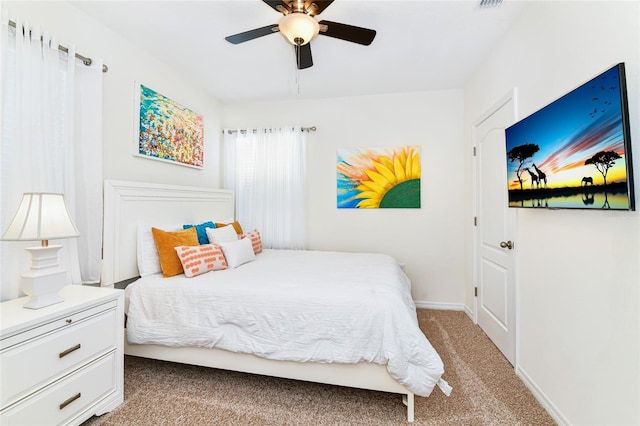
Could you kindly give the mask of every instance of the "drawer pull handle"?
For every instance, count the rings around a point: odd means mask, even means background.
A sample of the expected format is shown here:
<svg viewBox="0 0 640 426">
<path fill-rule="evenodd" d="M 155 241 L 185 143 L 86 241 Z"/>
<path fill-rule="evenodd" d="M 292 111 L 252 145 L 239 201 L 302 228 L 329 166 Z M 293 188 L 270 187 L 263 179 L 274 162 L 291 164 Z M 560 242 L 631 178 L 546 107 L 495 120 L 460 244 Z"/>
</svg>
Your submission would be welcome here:
<svg viewBox="0 0 640 426">
<path fill-rule="evenodd" d="M 81 348 L 81 345 L 79 344 L 76 345 L 64 351 L 59 354 L 59 358 L 62 358 L 67 355 Z"/>
<path fill-rule="evenodd" d="M 77 394 L 71 397 L 62 403 L 60 404 L 59 409 L 61 410 L 63 409 L 74 401 L 80 398 L 81 397 L 81 393 L 77 393 Z"/>
</svg>

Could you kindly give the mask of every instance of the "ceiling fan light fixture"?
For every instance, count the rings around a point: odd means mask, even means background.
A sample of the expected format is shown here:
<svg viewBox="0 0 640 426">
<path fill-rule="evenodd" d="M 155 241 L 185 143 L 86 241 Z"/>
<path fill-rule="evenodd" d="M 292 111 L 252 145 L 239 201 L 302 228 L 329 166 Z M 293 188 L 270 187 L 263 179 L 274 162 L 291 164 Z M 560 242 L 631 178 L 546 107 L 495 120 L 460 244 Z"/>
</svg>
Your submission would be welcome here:
<svg viewBox="0 0 640 426">
<path fill-rule="evenodd" d="M 282 17 L 278 24 L 279 32 L 285 36 L 291 44 L 301 46 L 307 44 L 319 33 L 319 24 L 314 18 L 304 13 L 294 12 Z"/>
</svg>

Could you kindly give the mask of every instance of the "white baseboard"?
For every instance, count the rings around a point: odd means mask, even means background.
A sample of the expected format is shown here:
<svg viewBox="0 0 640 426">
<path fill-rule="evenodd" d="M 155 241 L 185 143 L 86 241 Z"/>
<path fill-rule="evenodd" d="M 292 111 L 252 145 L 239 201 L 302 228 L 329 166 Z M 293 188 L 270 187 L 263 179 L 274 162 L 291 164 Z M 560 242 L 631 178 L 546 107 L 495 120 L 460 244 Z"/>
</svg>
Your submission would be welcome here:
<svg viewBox="0 0 640 426">
<path fill-rule="evenodd" d="M 466 310 L 464 304 L 460 303 L 433 302 L 419 301 L 415 301 L 416 306 L 417 308 L 426 309 L 446 310 L 461 311 Z"/>
<path fill-rule="evenodd" d="M 517 363 L 515 371 L 517 376 L 522 380 L 525 385 L 532 393 L 537 400 L 542 405 L 552 418 L 556 421 L 558 425 L 570 425 L 569 420 L 565 418 L 557 407 L 553 403 L 535 383 L 527 373 Z"/>
<path fill-rule="evenodd" d="M 464 311 L 471 320 L 474 321 L 474 314 L 472 309 L 465 305 L 464 306 Z"/>
</svg>

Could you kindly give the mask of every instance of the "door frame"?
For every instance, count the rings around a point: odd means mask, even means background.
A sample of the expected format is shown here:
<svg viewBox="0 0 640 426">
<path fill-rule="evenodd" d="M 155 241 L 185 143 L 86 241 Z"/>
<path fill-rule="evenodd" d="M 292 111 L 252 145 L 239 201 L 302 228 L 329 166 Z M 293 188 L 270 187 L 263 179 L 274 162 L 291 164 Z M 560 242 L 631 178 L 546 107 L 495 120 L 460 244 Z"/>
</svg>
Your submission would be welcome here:
<svg viewBox="0 0 640 426">
<path fill-rule="evenodd" d="M 474 121 L 471 128 L 472 146 L 473 153 L 472 158 L 472 175 L 473 187 L 472 191 L 473 197 L 472 203 L 473 237 L 472 239 L 473 243 L 472 255 L 473 263 L 472 267 L 473 285 L 472 292 L 474 292 L 473 303 L 473 322 L 478 325 L 478 294 L 476 290 L 479 285 L 479 252 L 478 248 L 479 236 L 479 229 L 475 221 L 479 214 L 478 210 L 477 199 L 479 190 L 477 175 L 478 171 L 477 142 L 477 128 L 509 101 L 513 101 L 513 123 L 517 121 L 519 116 L 518 105 L 517 88 L 514 87 L 504 95 Z M 513 251 L 514 261 L 513 282 L 515 318 L 515 347 L 513 368 L 517 369 L 520 348 L 519 341 L 520 332 L 519 328 L 520 322 L 519 259 L 517 249 Z M 518 230 L 517 223 L 518 215 L 514 214 L 514 241 L 518 242 Z"/>
</svg>

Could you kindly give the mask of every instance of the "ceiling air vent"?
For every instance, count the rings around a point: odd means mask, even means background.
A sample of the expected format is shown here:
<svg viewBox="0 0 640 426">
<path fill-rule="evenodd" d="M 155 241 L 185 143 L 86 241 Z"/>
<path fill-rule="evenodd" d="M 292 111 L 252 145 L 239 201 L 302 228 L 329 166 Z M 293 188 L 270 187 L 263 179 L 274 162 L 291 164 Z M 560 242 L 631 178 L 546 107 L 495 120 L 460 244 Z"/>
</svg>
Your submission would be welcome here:
<svg viewBox="0 0 640 426">
<path fill-rule="evenodd" d="M 500 6 L 503 0 L 481 0 L 480 3 L 480 7 L 483 8 L 488 8 Z"/>
</svg>

